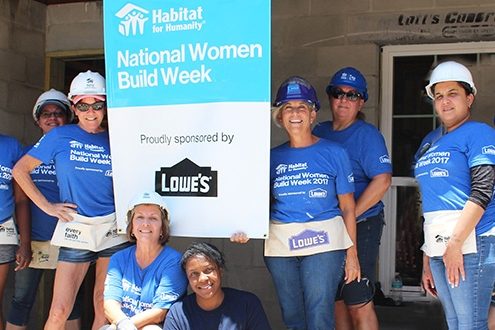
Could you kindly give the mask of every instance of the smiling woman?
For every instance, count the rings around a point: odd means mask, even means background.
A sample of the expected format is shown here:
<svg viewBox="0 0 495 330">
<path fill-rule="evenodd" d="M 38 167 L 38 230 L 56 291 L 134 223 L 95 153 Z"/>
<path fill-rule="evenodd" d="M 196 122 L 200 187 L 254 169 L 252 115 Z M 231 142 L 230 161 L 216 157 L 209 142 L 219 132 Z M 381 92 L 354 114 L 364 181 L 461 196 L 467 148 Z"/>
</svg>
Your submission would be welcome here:
<svg viewBox="0 0 495 330">
<path fill-rule="evenodd" d="M 179 252 L 165 245 L 169 238 L 169 214 L 162 197 L 155 192 L 144 192 L 137 195 L 129 204 L 127 233 L 130 241 L 137 244 L 117 253 L 111 258 L 105 283 L 104 300 L 105 313 L 111 324 L 103 329 L 162 329 L 163 320 L 170 306 L 186 292 L 187 283 L 179 264 L 180 258 Z"/>
<path fill-rule="evenodd" d="M 181 264 L 186 273 L 193 294 L 189 295 L 184 300 L 174 304 L 167 315 L 164 327 L 165 330 L 211 329 L 226 330 L 264 330 L 271 329 L 260 301 L 254 294 L 244 291 L 222 287 L 222 278 L 225 267 L 223 255 L 215 246 L 202 242 L 194 243 L 186 249 L 181 260 Z"/>
</svg>

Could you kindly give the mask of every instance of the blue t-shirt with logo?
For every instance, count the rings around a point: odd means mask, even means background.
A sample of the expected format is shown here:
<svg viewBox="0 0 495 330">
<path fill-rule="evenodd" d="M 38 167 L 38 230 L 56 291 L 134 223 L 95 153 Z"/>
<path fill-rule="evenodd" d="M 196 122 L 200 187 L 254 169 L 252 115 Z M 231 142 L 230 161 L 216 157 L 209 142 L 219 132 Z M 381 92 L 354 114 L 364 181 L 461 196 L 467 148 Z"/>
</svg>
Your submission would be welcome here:
<svg viewBox="0 0 495 330">
<path fill-rule="evenodd" d="M 362 120 L 357 120 L 350 126 L 342 130 L 333 130 L 333 126 L 331 121 L 320 123 L 314 127 L 313 134 L 340 144 L 344 147 L 348 154 L 351 162 L 355 186 L 355 199 L 357 200 L 368 186 L 374 176 L 386 173 L 392 173 L 392 164 L 383 137 L 376 127 Z M 384 204 L 380 201 L 359 216 L 358 220 L 377 215 L 383 210 Z"/>
<path fill-rule="evenodd" d="M 60 201 L 73 203 L 77 205 L 77 212 L 83 216 L 92 217 L 106 215 L 115 212 L 112 177 L 112 172 L 108 132 L 104 132 L 93 134 L 86 132 L 77 125 L 64 125 L 53 129 L 41 138 L 27 154 L 48 165 L 53 160 L 57 169 L 56 173 L 60 192 Z"/>
<path fill-rule="evenodd" d="M 272 149 L 271 154 L 270 180 L 272 199 L 270 215 L 272 219 L 285 223 L 317 221 L 326 220 L 341 215 L 337 195 L 345 194 L 354 192 L 353 175 L 351 166 L 347 152 L 339 145 L 326 139 L 321 139 L 312 145 L 304 148 L 291 148 L 287 142 Z"/>
<path fill-rule="evenodd" d="M 0 134 L 0 223 L 3 223 L 13 215 L 15 204 L 12 180 L 13 180 L 12 174 L 12 170 L 15 164 L 22 155 L 22 145 L 13 137 Z"/>
<path fill-rule="evenodd" d="M 122 310 L 129 318 L 146 310 L 153 308 L 169 309 L 174 302 L 185 295 L 188 282 L 180 264 L 181 254 L 171 247 L 165 246 L 160 253 L 150 265 L 143 269 L 138 264 L 135 256 L 136 252 L 136 246 L 134 245 L 112 255 L 109 263 L 107 276 L 105 282 L 104 299 L 114 300 L 120 302 Z"/>
<path fill-rule="evenodd" d="M 48 164 L 41 164 L 31 172 L 31 178 L 36 186 L 48 201 L 52 203 L 56 203 L 60 202 L 59 187 L 58 189 L 55 166 L 53 160 Z M 43 211 L 34 203 L 30 201 L 31 219 L 31 239 L 38 241 L 46 241 L 51 239 L 57 223 L 58 219 L 47 214 Z M 25 149 L 25 154 L 33 147 L 30 146 Z"/>
<path fill-rule="evenodd" d="M 471 178 L 470 169 L 475 166 L 486 165 L 495 165 L 495 130 L 486 124 L 472 121 L 468 121 L 451 132 L 442 136 L 435 141 L 431 145 L 416 162 L 415 169 L 415 176 L 421 191 L 423 209 L 424 213 L 445 210 L 463 210 L 471 192 Z M 489 230 L 495 226 L 495 201 L 493 197 L 476 227 L 476 234 L 479 235 Z M 421 146 L 425 145 L 426 141 L 422 141 Z"/>
</svg>

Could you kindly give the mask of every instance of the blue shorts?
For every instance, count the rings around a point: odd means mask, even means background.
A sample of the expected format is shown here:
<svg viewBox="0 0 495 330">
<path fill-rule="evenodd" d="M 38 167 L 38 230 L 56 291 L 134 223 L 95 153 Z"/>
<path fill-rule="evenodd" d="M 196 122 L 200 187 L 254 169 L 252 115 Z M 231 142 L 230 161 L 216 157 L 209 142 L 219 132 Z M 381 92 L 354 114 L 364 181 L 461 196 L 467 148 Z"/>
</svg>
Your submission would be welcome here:
<svg viewBox="0 0 495 330">
<path fill-rule="evenodd" d="M 371 282 L 376 283 L 376 266 L 379 253 L 379 249 L 384 223 L 384 214 L 382 210 L 378 215 L 369 217 L 365 220 L 357 223 L 357 242 L 358 256 L 362 273 L 367 275 Z"/>
<path fill-rule="evenodd" d="M 74 263 L 95 262 L 99 258 L 107 257 L 111 257 L 115 253 L 133 244 L 129 242 L 125 242 L 120 244 L 98 252 L 87 250 L 70 248 L 66 247 L 60 247 L 59 252 L 58 261 L 70 262 Z"/>
</svg>

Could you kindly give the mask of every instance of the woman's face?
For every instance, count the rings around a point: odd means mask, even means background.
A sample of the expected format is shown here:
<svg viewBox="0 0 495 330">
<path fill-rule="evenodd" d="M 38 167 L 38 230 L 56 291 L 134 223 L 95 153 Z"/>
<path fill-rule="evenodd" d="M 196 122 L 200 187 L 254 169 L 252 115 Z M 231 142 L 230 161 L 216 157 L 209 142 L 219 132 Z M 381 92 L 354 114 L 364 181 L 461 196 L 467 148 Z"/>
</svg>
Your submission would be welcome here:
<svg viewBox="0 0 495 330">
<path fill-rule="evenodd" d="M 470 113 L 470 108 L 474 100 L 474 95 L 472 94 L 467 95 L 465 89 L 457 82 L 451 81 L 437 83 L 434 87 L 434 102 L 435 110 L 442 123 L 449 132 L 456 128 L 469 119 Z"/>
<path fill-rule="evenodd" d="M 346 95 L 348 93 L 358 93 L 354 88 L 347 86 L 337 86 L 335 90 L 338 92 L 339 96 L 338 97 L 330 96 L 329 97 L 330 104 L 332 113 L 333 121 L 337 123 L 348 123 L 352 122 L 356 119 L 359 112 L 364 104 L 364 100 L 360 97 L 356 100 L 349 99 Z"/>
<path fill-rule="evenodd" d="M 134 212 L 134 216 L 132 220 L 132 233 L 135 237 L 137 243 L 146 243 L 159 244 L 160 238 L 161 233 L 162 235 L 162 227 L 161 212 L 159 206 L 152 204 L 142 204 L 135 207 Z"/>
<path fill-rule="evenodd" d="M 65 111 L 57 105 L 53 104 L 48 104 L 43 107 L 40 113 L 39 119 L 37 121 L 38 125 L 44 134 L 48 133 L 52 128 L 67 124 L 67 115 Z"/>
<path fill-rule="evenodd" d="M 202 302 L 209 300 L 223 299 L 223 296 L 221 288 L 221 280 L 222 272 L 217 265 L 206 258 L 202 256 L 194 256 L 187 261 L 185 267 L 190 286 L 195 295 L 199 305 Z"/>
<path fill-rule="evenodd" d="M 316 117 L 316 112 L 313 107 L 306 102 L 301 100 L 296 100 L 294 101 L 290 101 L 284 104 L 278 116 L 281 126 L 285 128 L 289 132 L 303 131 L 307 131 L 311 132 L 311 125 L 314 121 Z"/>
<path fill-rule="evenodd" d="M 78 117 L 79 121 L 79 126 L 83 129 L 88 132 L 93 133 L 97 132 L 101 130 L 101 124 L 106 113 L 106 101 L 101 101 L 92 97 L 88 97 L 80 100 L 77 104 L 73 106 L 74 113 Z"/>
</svg>

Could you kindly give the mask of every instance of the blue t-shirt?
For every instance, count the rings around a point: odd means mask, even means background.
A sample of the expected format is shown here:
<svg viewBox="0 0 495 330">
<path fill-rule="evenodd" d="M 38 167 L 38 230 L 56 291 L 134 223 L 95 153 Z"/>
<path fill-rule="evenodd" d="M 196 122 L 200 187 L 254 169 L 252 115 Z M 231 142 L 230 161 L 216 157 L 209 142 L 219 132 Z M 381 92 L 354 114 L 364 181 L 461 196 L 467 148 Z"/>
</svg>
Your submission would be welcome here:
<svg viewBox="0 0 495 330">
<path fill-rule="evenodd" d="M 463 210 L 471 192 L 471 179 L 470 168 L 481 165 L 495 165 L 495 130 L 486 124 L 472 121 L 468 121 L 451 132 L 436 139 L 417 161 L 415 167 L 415 176 L 421 191 L 423 209 L 424 213 L 443 210 Z M 495 201 L 493 197 L 476 227 L 476 234 L 479 235 L 489 230 L 495 226 Z M 425 145 L 426 141 L 422 141 L 421 146 Z"/>
<path fill-rule="evenodd" d="M 317 221 L 326 220 L 341 215 L 337 195 L 345 194 L 354 192 L 353 175 L 350 162 L 347 153 L 340 145 L 325 139 L 321 139 L 311 146 L 300 148 L 291 148 L 287 142 L 272 149 L 271 153 L 270 180 L 272 199 L 270 215 L 272 219 L 285 223 Z"/>
<path fill-rule="evenodd" d="M 15 203 L 12 180 L 12 170 L 15 164 L 22 155 L 22 145 L 13 137 L 0 134 L 0 223 L 3 223 L 13 215 Z"/>
<path fill-rule="evenodd" d="M 63 125 L 55 128 L 41 138 L 28 154 L 46 164 L 50 164 L 53 159 L 57 170 L 56 174 L 60 191 L 60 201 L 73 203 L 77 205 L 77 212 L 84 216 L 92 217 L 106 215 L 115 212 L 112 177 L 112 172 L 108 132 L 93 134 L 86 132 L 77 125 Z"/>
<path fill-rule="evenodd" d="M 224 295 L 224 299 L 221 305 L 216 309 L 209 311 L 202 310 L 197 303 L 195 294 L 188 295 L 184 300 L 176 302 L 172 307 L 167 314 L 163 330 L 194 330 L 198 329 L 207 330 L 267 330 L 271 329 L 268 320 L 261 303 L 257 296 L 249 292 L 228 288 L 222 288 Z"/>
<path fill-rule="evenodd" d="M 350 126 L 342 130 L 335 131 L 331 121 L 327 121 L 316 125 L 313 130 L 313 134 L 340 144 L 344 147 L 348 154 L 351 162 L 355 186 L 355 199 L 358 200 L 361 195 L 375 176 L 386 173 L 392 173 L 392 164 L 382 135 L 376 127 L 362 120 L 357 120 Z M 383 203 L 380 201 L 359 216 L 358 220 L 377 215 L 383 210 Z"/>
<path fill-rule="evenodd" d="M 138 265 L 135 255 L 137 246 L 133 245 L 112 255 L 109 263 L 107 276 L 105 282 L 104 299 L 114 300 L 120 302 L 122 310 L 129 318 L 146 310 L 153 308 L 169 309 L 173 303 L 186 293 L 187 285 L 187 280 L 180 264 L 181 254 L 171 247 L 164 246 L 161 252 L 150 265 L 143 269 Z"/>
<path fill-rule="evenodd" d="M 53 161 L 49 164 L 41 164 L 31 172 L 31 178 L 36 186 L 48 201 L 52 203 L 59 203 L 59 189 L 57 183 L 55 167 Z M 56 226 L 58 219 L 47 214 L 43 211 L 34 203 L 30 201 L 31 219 L 31 239 L 38 241 L 46 241 L 51 239 Z M 24 150 L 26 154 L 32 147 L 31 145 Z"/>
</svg>

